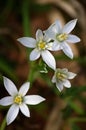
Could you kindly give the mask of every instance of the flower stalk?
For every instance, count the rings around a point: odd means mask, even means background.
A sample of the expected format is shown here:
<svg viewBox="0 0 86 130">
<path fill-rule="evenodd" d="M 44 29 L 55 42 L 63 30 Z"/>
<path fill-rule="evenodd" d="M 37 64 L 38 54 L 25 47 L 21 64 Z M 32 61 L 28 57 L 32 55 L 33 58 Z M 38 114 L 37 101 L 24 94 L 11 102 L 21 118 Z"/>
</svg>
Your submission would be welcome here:
<svg viewBox="0 0 86 130">
<path fill-rule="evenodd" d="M 0 127 L 0 130 L 5 130 L 6 124 L 6 117 L 5 117 Z"/>
</svg>

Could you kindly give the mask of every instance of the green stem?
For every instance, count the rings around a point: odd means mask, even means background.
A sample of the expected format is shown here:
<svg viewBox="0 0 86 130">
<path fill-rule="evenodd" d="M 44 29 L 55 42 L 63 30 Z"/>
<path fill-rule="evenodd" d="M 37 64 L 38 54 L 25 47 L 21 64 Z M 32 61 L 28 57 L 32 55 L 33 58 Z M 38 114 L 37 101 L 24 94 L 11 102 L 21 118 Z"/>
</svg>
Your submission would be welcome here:
<svg viewBox="0 0 86 130">
<path fill-rule="evenodd" d="M 31 87 L 34 81 L 39 75 L 39 71 L 37 70 L 37 66 L 35 62 L 30 62 L 29 65 L 30 68 L 29 73 L 27 80 L 29 80 L 31 85 L 30 85 Z"/>
<path fill-rule="evenodd" d="M 22 3 L 22 17 L 23 23 L 24 35 L 26 36 L 30 36 L 30 29 L 31 31 L 30 26 L 30 21 L 29 12 L 30 14 L 29 5 L 29 1 L 28 0 L 24 0 Z"/>
<path fill-rule="evenodd" d="M 6 124 L 6 119 L 5 117 L 1 125 L 0 130 L 5 130 Z"/>
<path fill-rule="evenodd" d="M 24 0 L 22 4 L 22 18 L 23 22 L 22 20 L 23 24 L 24 36 L 31 36 L 31 32 L 30 19 L 30 7 L 29 9 L 30 5 L 30 1 L 26 0 Z M 33 62 L 29 62 L 29 68 L 30 68 L 27 80 L 29 80 L 32 85 L 32 83 L 34 78 L 33 74 L 34 76 L 34 63 Z M 27 49 L 27 55 L 31 55 L 30 54 L 30 50 L 28 49 Z M 27 57 L 28 57 L 29 56 L 27 56 Z"/>
<path fill-rule="evenodd" d="M 30 19 L 30 1 L 26 0 L 24 0 L 22 4 L 22 19 L 23 21 L 22 22 L 23 24 L 24 36 L 31 36 L 31 32 Z M 29 80 L 31 84 L 31 86 L 38 73 L 36 73 L 35 69 L 34 71 L 35 65 L 35 63 L 33 62 L 29 62 L 29 69 L 30 67 L 28 76 L 27 80 Z M 27 49 L 27 55 L 31 55 L 30 54 L 30 50 L 28 49 Z M 27 56 L 27 57 L 28 57 L 29 56 Z"/>
</svg>

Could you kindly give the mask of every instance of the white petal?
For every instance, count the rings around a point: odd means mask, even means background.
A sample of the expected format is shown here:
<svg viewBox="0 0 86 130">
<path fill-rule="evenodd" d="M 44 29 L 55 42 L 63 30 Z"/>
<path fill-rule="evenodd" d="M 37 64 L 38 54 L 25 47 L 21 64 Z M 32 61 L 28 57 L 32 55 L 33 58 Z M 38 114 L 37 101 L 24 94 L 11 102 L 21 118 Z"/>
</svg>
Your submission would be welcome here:
<svg viewBox="0 0 86 130">
<path fill-rule="evenodd" d="M 56 36 L 56 33 L 49 29 L 49 30 L 44 31 L 45 35 L 49 38 L 54 40 Z"/>
<path fill-rule="evenodd" d="M 26 104 L 22 104 L 19 106 L 21 111 L 25 116 L 30 117 L 30 112 Z"/>
<path fill-rule="evenodd" d="M 55 40 L 53 43 L 52 48 L 53 51 L 56 51 L 61 50 L 61 44 L 60 46 L 61 42 L 60 44 L 59 42 Z"/>
<path fill-rule="evenodd" d="M 76 24 L 77 20 L 78 19 L 74 19 L 74 20 L 69 21 L 64 27 L 62 32 L 65 33 L 69 34 L 74 28 Z"/>
<path fill-rule="evenodd" d="M 42 33 L 44 33 L 43 40 L 47 43 L 52 39 L 50 38 L 46 35 L 45 36 L 45 31 Z"/>
<path fill-rule="evenodd" d="M 80 38 L 75 35 L 68 35 L 68 37 L 66 41 L 70 43 L 75 43 L 80 42 Z"/>
<path fill-rule="evenodd" d="M 67 68 L 63 68 L 62 71 L 64 73 L 68 73 L 68 69 Z"/>
<path fill-rule="evenodd" d="M 4 79 L 4 85 L 9 94 L 13 96 L 17 94 L 18 92 L 18 91 L 14 83 L 9 79 L 5 77 L 3 77 Z"/>
<path fill-rule="evenodd" d="M 47 43 L 47 50 L 54 51 L 52 47 L 53 43 L 54 42 L 49 42 L 51 43 Z"/>
<path fill-rule="evenodd" d="M 63 84 L 60 82 L 56 82 L 56 86 L 60 92 L 63 90 Z"/>
<path fill-rule="evenodd" d="M 42 40 L 43 40 L 43 33 L 39 28 L 36 33 L 36 39 L 37 41 Z"/>
<path fill-rule="evenodd" d="M 24 102 L 27 104 L 34 105 L 39 104 L 39 103 L 44 101 L 46 99 L 38 95 L 31 95 L 29 96 L 25 96 L 24 98 Z"/>
<path fill-rule="evenodd" d="M 8 125 L 14 121 L 18 114 L 19 110 L 19 106 L 14 104 L 13 104 L 8 111 L 6 119 L 7 123 L 7 125 Z"/>
<path fill-rule="evenodd" d="M 56 78 L 55 74 L 52 78 L 52 83 L 55 83 L 56 82 Z"/>
<path fill-rule="evenodd" d="M 68 88 L 72 87 L 71 86 L 71 85 L 70 81 L 67 80 L 66 79 L 63 83 L 64 86 Z"/>
<path fill-rule="evenodd" d="M 13 97 L 9 96 L 5 97 L 0 100 L 0 105 L 5 106 L 11 105 L 13 102 Z"/>
<path fill-rule="evenodd" d="M 72 59 L 73 57 L 73 53 L 69 45 L 65 43 L 62 44 L 62 49 L 65 54 L 70 58 Z"/>
<path fill-rule="evenodd" d="M 19 90 L 19 94 L 22 94 L 22 96 L 25 96 L 30 87 L 30 83 L 28 82 L 27 82 L 23 84 Z"/>
<path fill-rule="evenodd" d="M 70 72 L 68 72 L 67 75 L 68 75 L 68 79 L 73 79 L 77 74 Z"/>
<path fill-rule="evenodd" d="M 44 31 L 45 35 L 49 38 L 51 39 L 55 39 L 57 32 L 56 27 L 54 22 L 48 29 Z"/>
<path fill-rule="evenodd" d="M 56 20 L 55 23 L 57 33 L 59 33 L 60 35 L 62 28 L 62 26 L 60 21 L 58 20 Z"/>
<path fill-rule="evenodd" d="M 33 38 L 27 37 L 24 37 L 17 39 L 20 43 L 26 47 L 33 48 L 37 47 L 36 46 L 36 40 Z"/>
<path fill-rule="evenodd" d="M 36 49 L 34 49 L 30 54 L 30 60 L 33 61 L 39 58 L 40 56 L 40 52 Z"/>
<path fill-rule="evenodd" d="M 50 67 L 55 70 L 56 68 L 56 63 L 54 57 L 49 51 L 46 50 L 41 53 L 42 55 L 43 61 Z"/>
</svg>

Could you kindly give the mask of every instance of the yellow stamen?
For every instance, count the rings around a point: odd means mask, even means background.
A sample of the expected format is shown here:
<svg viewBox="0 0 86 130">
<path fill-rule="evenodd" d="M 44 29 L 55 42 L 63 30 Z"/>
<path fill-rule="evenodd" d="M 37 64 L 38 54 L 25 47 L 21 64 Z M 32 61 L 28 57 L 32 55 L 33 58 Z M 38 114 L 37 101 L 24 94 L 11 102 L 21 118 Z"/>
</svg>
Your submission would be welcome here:
<svg viewBox="0 0 86 130">
<path fill-rule="evenodd" d="M 56 36 L 56 37 L 58 41 L 62 42 L 68 38 L 68 35 L 65 33 L 63 33 Z"/>
<path fill-rule="evenodd" d="M 23 101 L 23 99 L 21 95 L 17 95 L 14 99 L 14 103 L 19 104 L 20 105 Z"/>
<path fill-rule="evenodd" d="M 63 73 L 60 72 L 56 73 L 56 76 L 58 80 L 63 80 L 67 78 L 67 76 Z"/>
<path fill-rule="evenodd" d="M 46 42 L 42 41 L 39 41 L 37 44 L 38 49 L 43 50 L 46 48 Z"/>
</svg>

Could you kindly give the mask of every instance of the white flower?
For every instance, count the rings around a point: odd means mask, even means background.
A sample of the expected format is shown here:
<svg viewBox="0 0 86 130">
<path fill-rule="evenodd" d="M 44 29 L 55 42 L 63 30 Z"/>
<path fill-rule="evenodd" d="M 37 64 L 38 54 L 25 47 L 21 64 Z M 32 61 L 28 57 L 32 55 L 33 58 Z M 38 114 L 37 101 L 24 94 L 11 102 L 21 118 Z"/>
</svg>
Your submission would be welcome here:
<svg viewBox="0 0 86 130">
<path fill-rule="evenodd" d="M 29 37 L 24 37 L 17 39 L 21 44 L 25 46 L 30 48 L 34 48 L 30 55 L 30 60 L 34 61 L 35 60 L 39 58 L 41 55 L 43 60 L 49 67 L 50 67 L 55 70 L 56 66 L 56 64 L 55 60 L 53 56 L 48 50 L 51 50 L 52 52 L 52 42 L 49 42 L 49 38 L 48 38 L 44 36 L 42 31 L 38 29 L 36 33 L 36 39 Z"/>
<path fill-rule="evenodd" d="M 69 22 L 62 28 L 62 26 L 60 22 L 61 21 L 56 20 L 54 24 L 53 24 L 45 31 L 44 32 L 48 37 L 49 38 L 53 39 L 54 40 L 53 47 L 54 50 L 63 50 L 63 51 L 68 57 L 73 58 L 73 53 L 70 47 L 67 43 L 75 43 L 80 41 L 80 38 L 75 35 L 70 34 L 70 33 L 74 28 L 76 24 L 77 20 L 78 19 L 73 19 L 75 20 L 72 20 Z"/>
<path fill-rule="evenodd" d="M 52 79 L 52 82 L 57 84 L 56 85 L 56 87 L 60 90 L 58 91 L 62 91 L 63 90 L 63 86 L 67 87 L 65 88 L 70 88 L 71 86 L 71 84 L 69 80 L 67 79 L 72 79 L 77 75 L 75 73 L 69 72 L 68 73 L 68 69 L 64 68 L 65 69 L 61 69 L 59 68 L 55 70 L 55 73 Z"/>
<path fill-rule="evenodd" d="M 27 92 L 30 87 L 30 83 L 28 82 L 24 83 L 19 90 L 19 92 L 17 89 L 14 83 L 9 79 L 5 77 L 3 77 L 4 79 L 4 85 L 6 89 L 10 95 L 10 96 L 5 97 L 1 99 L 0 100 L 0 105 L 5 106 L 11 105 L 11 106 L 8 111 L 6 118 L 7 124 L 8 125 L 14 121 L 17 116 L 19 112 L 19 109 L 25 116 L 30 117 L 30 112 L 28 106 L 25 104 L 35 105 L 45 100 L 44 98 L 38 95 L 31 95 L 25 96 Z"/>
</svg>

